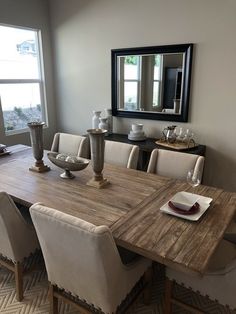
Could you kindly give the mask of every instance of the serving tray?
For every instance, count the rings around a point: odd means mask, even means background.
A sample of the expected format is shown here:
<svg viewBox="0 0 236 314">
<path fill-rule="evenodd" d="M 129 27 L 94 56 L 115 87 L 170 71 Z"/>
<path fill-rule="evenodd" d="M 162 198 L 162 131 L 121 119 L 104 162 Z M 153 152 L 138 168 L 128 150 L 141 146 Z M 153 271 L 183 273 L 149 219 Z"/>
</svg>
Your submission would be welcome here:
<svg viewBox="0 0 236 314">
<path fill-rule="evenodd" d="M 171 143 L 167 142 L 166 140 L 160 139 L 155 142 L 155 143 L 161 146 L 166 147 L 177 150 L 185 150 L 199 146 L 199 145 L 193 142 L 190 142 L 189 145 L 187 143 L 181 142 L 175 141 L 177 142 Z"/>
</svg>

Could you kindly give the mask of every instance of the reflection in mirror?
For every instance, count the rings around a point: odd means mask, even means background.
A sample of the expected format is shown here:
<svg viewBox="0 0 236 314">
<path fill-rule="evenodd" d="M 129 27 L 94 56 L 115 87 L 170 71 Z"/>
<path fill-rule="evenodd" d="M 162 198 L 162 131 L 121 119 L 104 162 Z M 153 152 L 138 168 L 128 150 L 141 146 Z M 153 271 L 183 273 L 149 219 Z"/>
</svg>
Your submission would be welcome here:
<svg viewBox="0 0 236 314">
<path fill-rule="evenodd" d="M 153 111 L 157 112 L 178 114 L 182 111 L 180 106 L 181 100 L 182 72 L 184 53 L 180 53 L 178 54 L 166 54 L 144 55 L 136 55 L 122 56 L 118 57 L 118 90 L 119 96 L 118 108 L 122 110 L 135 111 L 133 110 L 148 111 Z"/>
<path fill-rule="evenodd" d="M 113 114 L 120 116 L 135 117 L 166 120 L 177 121 L 187 121 L 188 104 L 190 81 L 190 77 L 191 55 L 188 48 L 192 48 L 191 44 L 186 45 L 180 45 L 153 47 L 136 48 L 113 50 L 112 69 L 112 78 L 113 82 L 112 87 L 112 94 Z"/>
</svg>

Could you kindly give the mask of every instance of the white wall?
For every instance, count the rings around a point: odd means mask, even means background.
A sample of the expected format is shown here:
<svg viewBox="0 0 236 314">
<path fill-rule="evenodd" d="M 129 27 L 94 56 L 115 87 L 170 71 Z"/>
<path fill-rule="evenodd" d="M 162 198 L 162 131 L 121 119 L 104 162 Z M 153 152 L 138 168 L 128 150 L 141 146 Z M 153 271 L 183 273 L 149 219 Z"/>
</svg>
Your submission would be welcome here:
<svg viewBox="0 0 236 314">
<path fill-rule="evenodd" d="M 0 23 L 41 29 L 42 33 L 42 37 L 43 51 L 45 71 L 46 93 L 48 108 L 49 127 L 44 130 L 44 141 L 46 147 L 50 147 L 53 135 L 56 129 L 56 123 L 54 101 L 53 82 L 52 73 L 51 44 L 49 26 L 49 9 L 47 0 L 0 0 Z M 11 135 L 7 136 L 5 135 L 3 126 L 1 124 L 0 129 L 0 142 L 9 145 L 20 143 L 25 144 L 30 144 L 29 132 L 16 135 Z M 4 43 L 0 42 L 0 49 Z"/>
<path fill-rule="evenodd" d="M 232 0 L 125 0 L 50 0 L 52 25 L 56 63 L 56 80 L 59 126 L 60 130 L 76 133 L 84 133 L 91 125 L 92 110 L 109 107 L 111 102 L 111 64 L 110 49 L 115 48 L 186 43 L 195 43 L 189 122 L 181 126 L 190 128 L 195 132 L 197 140 L 201 143 L 207 145 L 206 165 L 204 183 L 236 192 L 236 64 L 235 60 L 236 50 L 235 30 L 236 26 L 236 2 Z M 158 121 L 138 120 L 144 124 L 147 135 L 158 138 L 163 127 L 171 123 Z M 128 119 L 114 118 L 115 131 L 122 133 L 127 133 L 133 120 Z"/>
</svg>

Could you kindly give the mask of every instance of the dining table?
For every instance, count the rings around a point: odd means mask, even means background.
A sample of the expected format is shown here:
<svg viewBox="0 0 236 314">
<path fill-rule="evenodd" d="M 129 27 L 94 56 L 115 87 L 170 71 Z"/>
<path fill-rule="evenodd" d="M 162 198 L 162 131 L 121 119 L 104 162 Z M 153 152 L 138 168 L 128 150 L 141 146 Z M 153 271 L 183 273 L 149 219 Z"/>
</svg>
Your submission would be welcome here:
<svg viewBox="0 0 236 314">
<path fill-rule="evenodd" d="M 218 188 L 202 185 L 194 188 L 184 181 L 152 174 L 137 170 L 124 168 L 119 166 L 105 163 L 103 173 L 110 183 L 101 190 L 86 184 L 93 176 L 93 171 L 91 163 L 82 171 L 74 172 L 75 179 L 62 179 L 60 175 L 63 171 L 48 160 L 46 150 L 44 154 L 44 163 L 50 166 L 51 170 L 43 173 L 28 171 L 34 161 L 31 147 L 19 144 L 9 147 L 10 154 L 0 155 L 0 190 L 7 192 L 17 202 L 29 208 L 32 204 L 40 202 L 47 206 L 87 221 L 96 225 L 105 225 L 109 227 L 117 244 L 152 260 L 163 264 L 177 270 L 200 276 L 205 273 L 210 260 L 217 247 L 222 239 L 227 228 L 233 219 L 236 208 L 236 193 L 228 192 Z M 179 191 L 185 191 L 212 198 L 209 208 L 197 221 L 192 221 L 162 212 L 160 208 L 170 200 Z"/>
</svg>

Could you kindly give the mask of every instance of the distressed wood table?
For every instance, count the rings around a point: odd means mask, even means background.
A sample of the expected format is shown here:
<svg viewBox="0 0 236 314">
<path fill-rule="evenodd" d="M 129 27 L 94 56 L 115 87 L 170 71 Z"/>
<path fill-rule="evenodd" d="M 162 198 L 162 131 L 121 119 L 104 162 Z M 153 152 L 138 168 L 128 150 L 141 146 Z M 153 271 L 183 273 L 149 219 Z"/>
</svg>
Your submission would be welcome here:
<svg viewBox="0 0 236 314">
<path fill-rule="evenodd" d="M 41 202 L 48 206 L 83 219 L 97 225 L 105 224 L 111 228 L 115 240 L 118 244 L 153 260 L 179 270 L 196 274 L 203 274 L 213 253 L 221 240 L 226 229 L 233 217 L 236 207 L 236 193 L 231 193 L 215 188 L 202 185 L 194 189 L 195 193 L 214 198 L 209 208 L 199 221 L 192 222 L 162 213 L 159 209 L 166 202 L 178 191 L 188 191 L 193 192 L 192 188 L 185 182 L 112 165 L 105 164 L 104 175 L 111 183 L 105 188 L 100 190 L 86 185 L 93 174 L 90 164 L 84 171 L 75 172 L 76 178 L 72 180 L 61 179 L 59 175 L 62 171 L 44 157 L 45 163 L 51 167 L 51 171 L 44 173 L 36 173 L 28 170 L 34 161 L 30 147 L 19 145 L 10 148 L 12 155 L 0 157 L 0 189 L 7 192 L 19 203 L 29 206 L 34 203 Z"/>
</svg>

